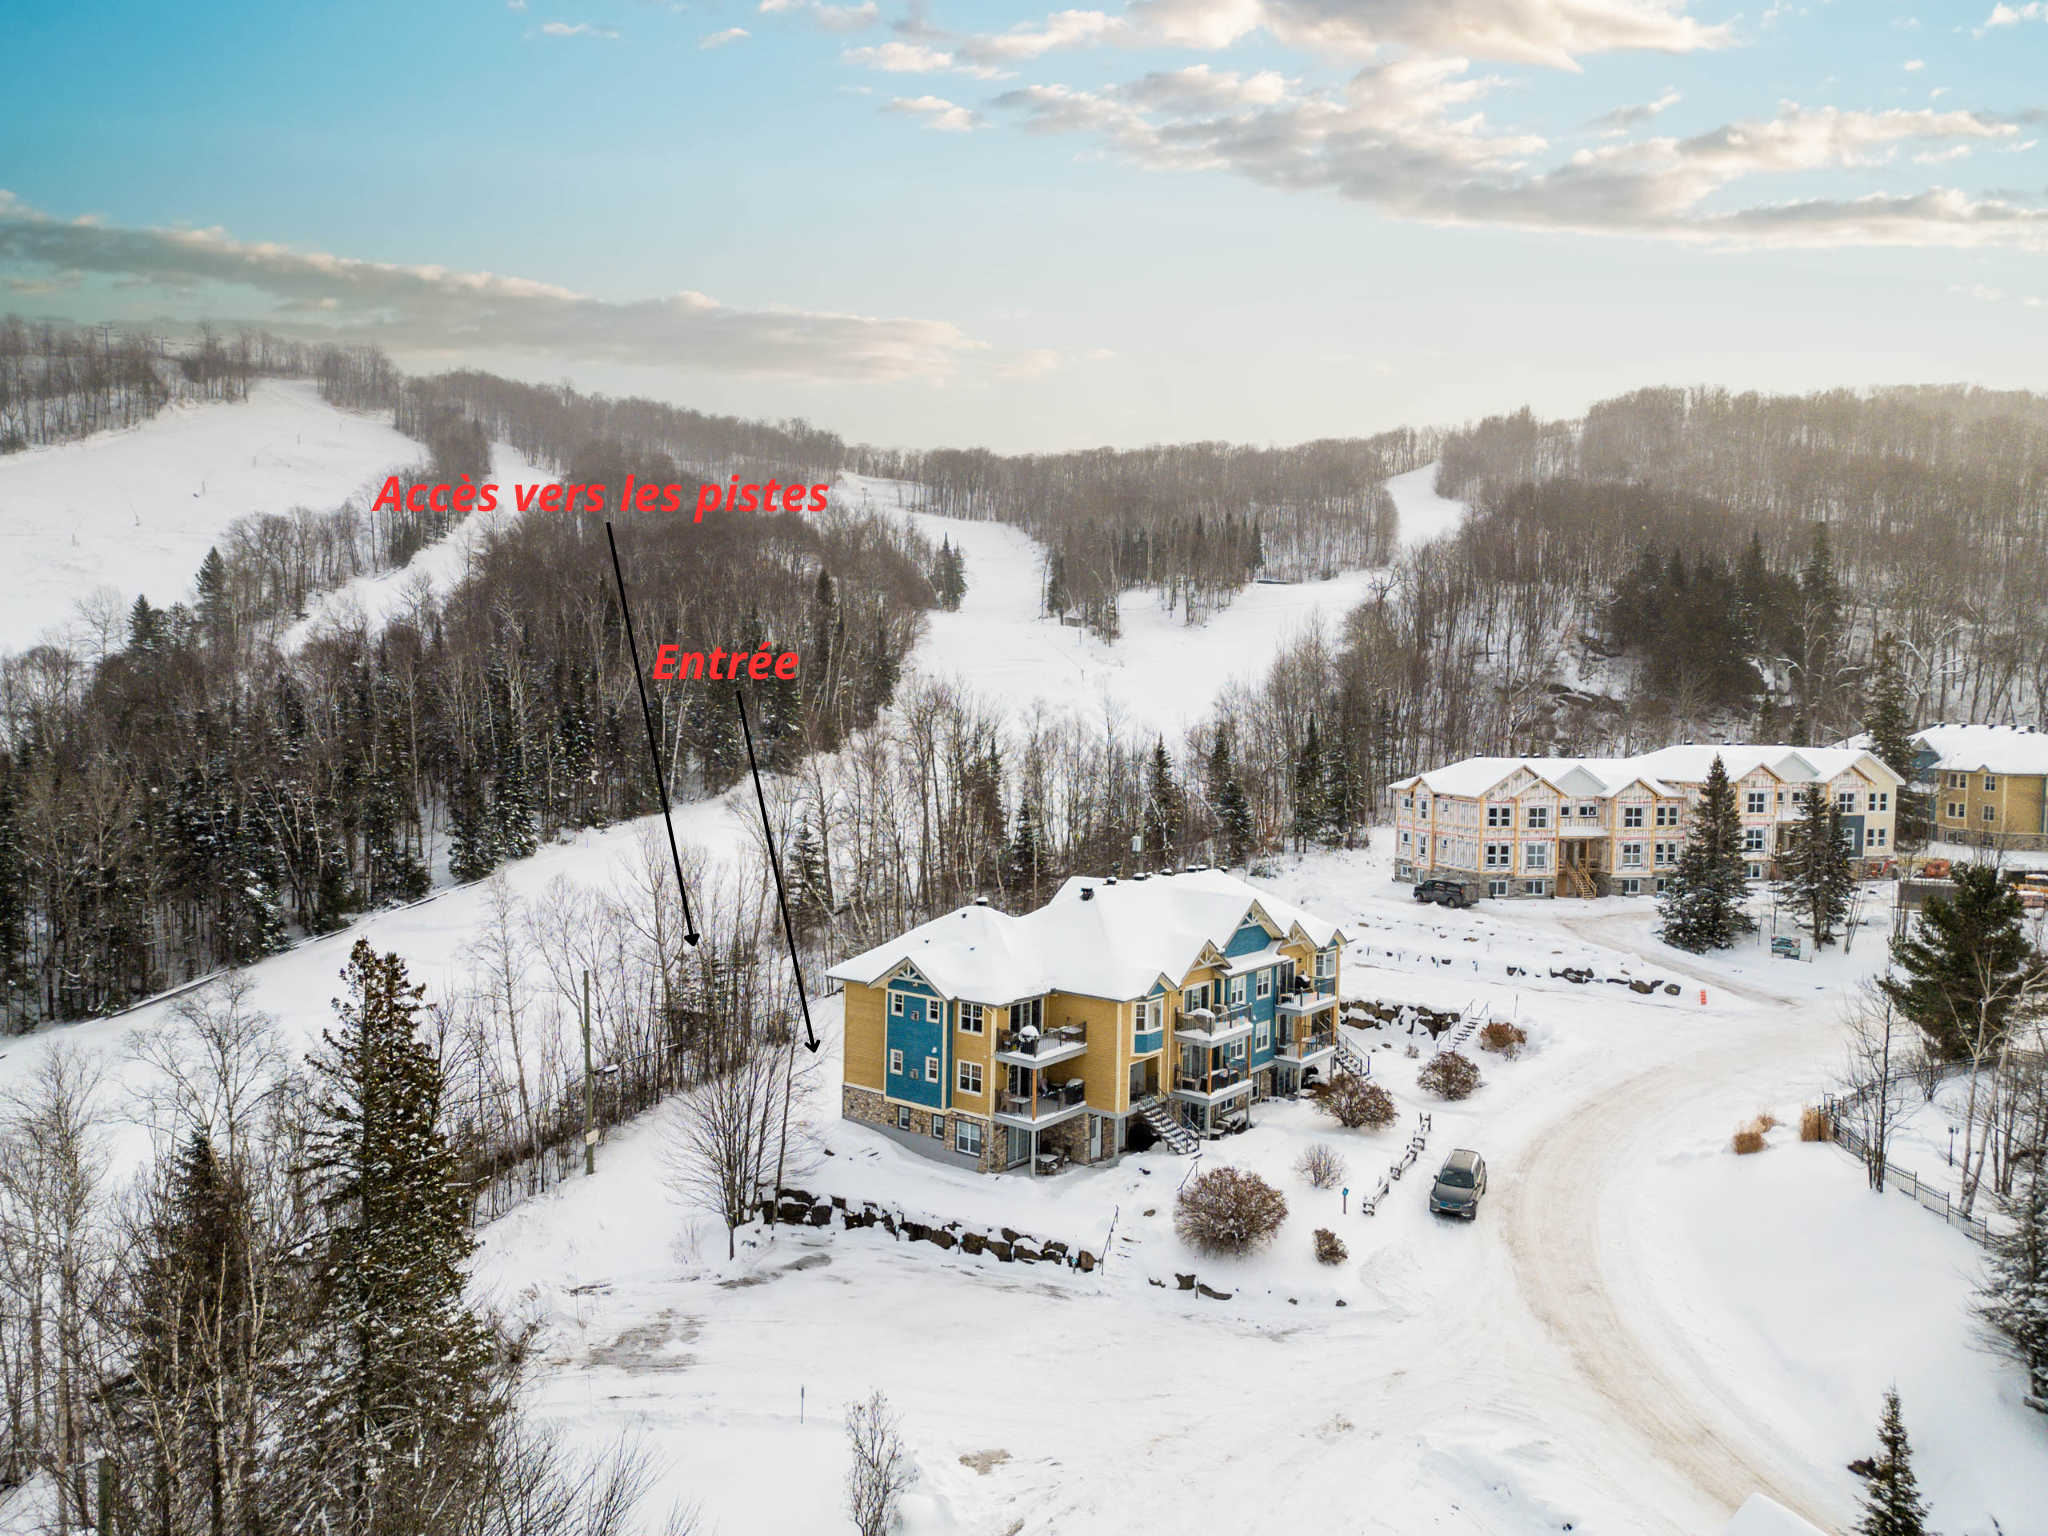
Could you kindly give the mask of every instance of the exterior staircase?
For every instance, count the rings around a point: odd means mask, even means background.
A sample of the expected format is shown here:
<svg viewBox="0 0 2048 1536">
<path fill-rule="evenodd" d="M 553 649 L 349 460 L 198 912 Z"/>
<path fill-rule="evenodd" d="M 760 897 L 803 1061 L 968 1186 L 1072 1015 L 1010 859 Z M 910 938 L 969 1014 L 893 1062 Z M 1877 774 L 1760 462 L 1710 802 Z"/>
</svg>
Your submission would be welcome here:
<svg viewBox="0 0 2048 1536">
<path fill-rule="evenodd" d="M 1157 1093 L 1136 1101 L 1133 1107 L 1145 1123 L 1165 1146 L 1177 1154 L 1186 1155 L 1197 1151 L 1198 1139 L 1193 1132 L 1179 1121 L 1166 1097 Z"/>
<path fill-rule="evenodd" d="M 1370 1060 L 1340 1037 L 1335 1041 L 1334 1064 L 1337 1070 L 1348 1073 L 1361 1079 L 1370 1078 Z"/>
</svg>

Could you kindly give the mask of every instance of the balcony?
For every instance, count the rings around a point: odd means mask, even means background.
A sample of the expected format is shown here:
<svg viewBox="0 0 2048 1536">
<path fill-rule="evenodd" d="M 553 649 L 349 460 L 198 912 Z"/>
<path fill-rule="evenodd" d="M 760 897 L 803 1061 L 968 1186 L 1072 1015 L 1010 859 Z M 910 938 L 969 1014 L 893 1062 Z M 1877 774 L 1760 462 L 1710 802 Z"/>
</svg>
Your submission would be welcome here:
<svg viewBox="0 0 2048 1536">
<path fill-rule="evenodd" d="M 1174 1082 L 1174 1093 L 1179 1097 L 1206 1104 L 1251 1094 L 1253 1086 L 1250 1076 L 1241 1068 L 1231 1067 L 1204 1073 L 1178 1073 Z"/>
<path fill-rule="evenodd" d="M 1039 1129 L 1067 1120 L 1087 1109 L 1083 1082 L 1077 1080 L 1069 1083 L 1045 1085 L 1035 1096 L 1002 1092 L 998 1095 L 995 1119 L 1000 1123 L 1027 1129 Z"/>
<path fill-rule="evenodd" d="M 1177 1039 L 1193 1044 L 1213 1046 L 1249 1036 L 1255 1028 L 1248 1005 L 1241 1004 L 1218 1011 L 1205 1008 L 1184 1011 L 1176 1018 L 1173 1031 Z"/>
<path fill-rule="evenodd" d="M 1303 1018 L 1325 1009 L 1334 1010 L 1337 1002 L 1332 978 L 1323 978 L 1311 987 L 1306 983 L 1298 984 L 1295 990 L 1282 994 L 1276 1005 L 1276 1015 L 1281 1018 Z"/>
<path fill-rule="evenodd" d="M 1276 1058 L 1299 1066 L 1313 1063 L 1335 1052 L 1336 1044 L 1334 1033 L 1329 1030 L 1304 1030 L 1296 1031 L 1291 1039 L 1277 1044 Z"/>
<path fill-rule="evenodd" d="M 1049 1066 L 1084 1055 L 1087 1047 L 1085 1025 L 1069 1024 L 1053 1030 L 1037 1031 L 1028 1027 L 1021 1031 L 1007 1031 L 998 1038 L 995 1059 L 1003 1064 L 1034 1068 Z"/>
</svg>

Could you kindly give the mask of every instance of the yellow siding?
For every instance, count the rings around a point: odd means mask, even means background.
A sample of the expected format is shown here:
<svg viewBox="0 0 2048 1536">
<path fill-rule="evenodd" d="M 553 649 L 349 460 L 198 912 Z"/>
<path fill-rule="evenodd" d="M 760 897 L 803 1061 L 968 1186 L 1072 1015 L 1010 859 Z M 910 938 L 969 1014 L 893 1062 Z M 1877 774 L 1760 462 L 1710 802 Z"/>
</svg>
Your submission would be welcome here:
<svg viewBox="0 0 2048 1536">
<path fill-rule="evenodd" d="M 1092 1109 L 1104 1113 L 1120 1113 L 1127 1109 L 1127 1070 L 1130 1021 L 1129 1004 L 1055 992 L 1048 1000 L 1045 1012 L 1048 1025 L 1084 1024 L 1088 1033 L 1086 1055 L 1048 1070 L 1055 1076 L 1077 1074 L 1084 1080 L 1087 1102 Z"/>
<path fill-rule="evenodd" d="M 844 1040 L 845 1082 L 880 1093 L 884 1089 L 886 1034 L 884 990 L 849 982 L 844 989 Z"/>
<path fill-rule="evenodd" d="M 993 1112 L 996 1094 L 999 1090 L 998 1076 L 1006 1070 L 993 1060 L 997 1038 L 1006 1025 L 1007 1010 L 997 1007 L 984 1007 L 984 1032 L 978 1035 L 959 1029 L 957 1021 L 960 1004 L 953 1005 L 956 1019 L 953 1040 L 955 1065 L 953 1082 L 949 1085 L 947 1102 L 949 1107 L 985 1117 Z M 979 1094 L 964 1093 L 959 1089 L 957 1063 L 964 1060 L 980 1063 L 983 1068 L 983 1091 Z"/>
</svg>

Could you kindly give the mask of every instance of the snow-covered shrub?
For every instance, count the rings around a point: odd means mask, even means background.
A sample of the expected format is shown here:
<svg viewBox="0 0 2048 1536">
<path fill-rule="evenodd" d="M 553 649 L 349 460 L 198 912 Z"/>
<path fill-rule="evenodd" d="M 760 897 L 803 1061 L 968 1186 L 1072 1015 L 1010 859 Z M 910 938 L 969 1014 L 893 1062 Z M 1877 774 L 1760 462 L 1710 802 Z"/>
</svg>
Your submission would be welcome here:
<svg viewBox="0 0 2048 1536">
<path fill-rule="evenodd" d="M 1482 1049 L 1501 1054 L 1509 1059 L 1514 1059 L 1527 1041 L 1527 1032 L 1515 1024 L 1505 1021 L 1493 1021 L 1485 1025 L 1479 1032 L 1479 1041 Z"/>
<path fill-rule="evenodd" d="M 1233 1167 L 1217 1167 L 1193 1179 L 1177 1198 L 1174 1228 L 1183 1241 L 1200 1251 L 1233 1255 L 1246 1253 L 1269 1241 L 1284 1221 L 1288 1210 L 1282 1194 L 1255 1174 Z"/>
<path fill-rule="evenodd" d="M 1395 1119 L 1396 1110 L 1391 1097 L 1379 1086 L 1349 1073 L 1339 1073 L 1318 1087 L 1313 1101 L 1317 1109 L 1329 1115 L 1346 1128 L 1380 1128 Z"/>
<path fill-rule="evenodd" d="M 1746 1123 L 1737 1130 L 1732 1139 L 1732 1146 L 1735 1153 L 1742 1155 L 1757 1153 L 1765 1149 L 1767 1126 L 1762 1117 Z"/>
<path fill-rule="evenodd" d="M 1327 1144 L 1315 1143 L 1305 1150 L 1295 1165 L 1296 1171 L 1316 1189 L 1326 1189 L 1337 1186 L 1343 1178 L 1346 1166 L 1344 1159 Z"/>
<path fill-rule="evenodd" d="M 1801 1114 L 1800 1137 L 1801 1142 L 1823 1142 L 1829 1140 L 1831 1129 L 1827 1112 L 1819 1106 L 1803 1106 Z"/>
<path fill-rule="evenodd" d="M 1455 1051 L 1446 1051 L 1436 1056 L 1418 1074 L 1418 1085 L 1446 1100 L 1456 1101 L 1468 1098 L 1480 1083 L 1480 1072 L 1475 1062 Z"/>
<path fill-rule="evenodd" d="M 1326 1265 L 1343 1264 L 1348 1256 L 1348 1250 L 1340 1237 L 1331 1229 L 1316 1229 L 1314 1236 L 1316 1258 L 1319 1263 Z"/>
</svg>

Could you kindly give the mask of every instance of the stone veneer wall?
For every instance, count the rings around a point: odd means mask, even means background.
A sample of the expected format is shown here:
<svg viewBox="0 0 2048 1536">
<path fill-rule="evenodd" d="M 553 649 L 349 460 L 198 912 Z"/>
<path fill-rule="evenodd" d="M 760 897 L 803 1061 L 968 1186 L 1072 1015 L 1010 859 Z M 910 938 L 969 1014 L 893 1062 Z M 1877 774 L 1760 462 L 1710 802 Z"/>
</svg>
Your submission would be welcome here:
<svg viewBox="0 0 2048 1536">
<path fill-rule="evenodd" d="M 881 1093 L 849 1084 L 842 1087 L 842 1118 L 876 1127 L 923 1154 L 955 1166 L 967 1166 L 963 1157 L 954 1150 L 953 1123 L 963 1119 L 981 1125 L 983 1140 L 976 1171 L 986 1173 L 1000 1170 L 1003 1153 L 1004 1128 L 982 1117 L 910 1106 L 910 1129 L 906 1132 L 898 1126 L 897 1107 Z M 948 1121 L 944 1141 L 935 1141 L 929 1134 L 934 1113 L 942 1115 Z"/>
</svg>

